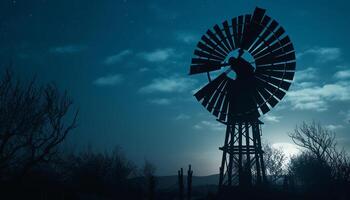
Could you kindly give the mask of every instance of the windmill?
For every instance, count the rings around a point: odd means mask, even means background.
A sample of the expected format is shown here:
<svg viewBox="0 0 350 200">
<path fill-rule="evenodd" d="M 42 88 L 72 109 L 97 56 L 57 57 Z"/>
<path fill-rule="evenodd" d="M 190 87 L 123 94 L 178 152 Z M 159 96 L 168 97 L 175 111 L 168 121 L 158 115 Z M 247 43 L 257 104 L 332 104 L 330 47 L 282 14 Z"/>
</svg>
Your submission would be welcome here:
<svg viewBox="0 0 350 200">
<path fill-rule="evenodd" d="M 286 34 L 284 28 L 269 16 L 265 14 L 266 10 L 257 7 L 252 14 L 241 15 L 214 27 L 206 32 L 201 38 L 196 47 L 190 68 L 190 75 L 205 74 L 208 79 L 208 83 L 194 94 L 197 100 L 222 123 L 226 125 L 226 132 L 223 146 L 219 148 L 223 152 L 220 170 L 219 187 L 238 185 L 257 185 L 266 181 L 266 175 L 261 142 L 261 122 L 258 118 L 271 110 L 284 97 L 292 82 L 296 68 L 294 47 L 290 39 Z"/>
</svg>

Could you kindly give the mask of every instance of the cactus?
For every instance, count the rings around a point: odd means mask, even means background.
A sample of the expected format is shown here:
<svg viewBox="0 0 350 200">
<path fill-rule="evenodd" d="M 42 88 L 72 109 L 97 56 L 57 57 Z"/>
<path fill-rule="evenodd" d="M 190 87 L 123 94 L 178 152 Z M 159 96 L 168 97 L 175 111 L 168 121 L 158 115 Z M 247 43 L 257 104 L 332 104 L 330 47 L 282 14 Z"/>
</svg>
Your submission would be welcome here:
<svg viewBox="0 0 350 200">
<path fill-rule="evenodd" d="M 184 199 L 184 188 L 183 173 L 183 168 L 180 168 L 182 169 L 178 171 L 178 176 L 179 192 L 179 199 L 182 200 Z"/>
<path fill-rule="evenodd" d="M 193 171 L 191 169 L 191 165 L 189 165 L 188 173 L 187 178 L 187 199 L 189 200 L 191 199 L 192 191 L 192 179 Z"/>
</svg>

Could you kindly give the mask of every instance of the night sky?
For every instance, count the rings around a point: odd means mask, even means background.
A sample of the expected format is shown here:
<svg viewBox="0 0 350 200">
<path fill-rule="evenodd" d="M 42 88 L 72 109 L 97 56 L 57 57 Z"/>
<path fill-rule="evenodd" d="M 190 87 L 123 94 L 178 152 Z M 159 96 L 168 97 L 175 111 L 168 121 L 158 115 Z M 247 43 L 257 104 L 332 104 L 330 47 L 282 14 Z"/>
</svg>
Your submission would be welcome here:
<svg viewBox="0 0 350 200">
<path fill-rule="evenodd" d="M 285 98 L 261 120 L 265 123 L 263 127 L 263 141 L 286 148 L 291 141 L 286 134 L 303 121 L 318 121 L 337 133 L 338 144 L 350 150 L 350 51 L 350 40 L 349 1 L 277 1 L 195 0 L 191 1 L 169 0 L 88 0 L 0 0 L 0 66 L 2 71 L 12 62 L 14 72 L 27 81 L 34 76 L 39 83 L 55 82 L 62 90 L 67 89 L 75 104 L 80 111 L 78 128 L 73 132 L 65 145 L 67 149 L 76 150 L 84 149 L 90 146 L 98 151 L 108 151 L 119 146 L 129 159 L 140 165 L 147 159 L 157 166 L 157 174 L 162 175 L 176 174 L 177 169 L 191 163 L 197 176 L 218 173 L 222 153 L 217 148 L 223 144 L 225 126 L 218 123 L 212 115 L 195 100 L 192 94 L 207 82 L 205 75 L 188 76 L 190 62 L 196 44 L 201 35 L 215 24 L 239 15 L 253 12 L 255 5 L 267 9 L 267 14 L 275 19 L 284 27 L 294 43 L 297 55 L 297 71 L 293 85 Z"/>
</svg>

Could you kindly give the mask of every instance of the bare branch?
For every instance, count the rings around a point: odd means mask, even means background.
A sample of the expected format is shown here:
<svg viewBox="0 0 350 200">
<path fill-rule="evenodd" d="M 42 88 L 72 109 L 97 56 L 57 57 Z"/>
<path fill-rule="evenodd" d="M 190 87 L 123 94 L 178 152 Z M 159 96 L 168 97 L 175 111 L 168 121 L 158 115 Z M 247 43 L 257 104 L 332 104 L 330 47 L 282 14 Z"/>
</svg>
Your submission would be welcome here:
<svg viewBox="0 0 350 200">
<path fill-rule="evenodd" d="M 5 173 L 5 171 L 18 170 L 23 175 L 34 166 L 42 162 L 47 162 L 56 154 L 59 144 L 63 142 L 69 133 L 75 128 L 77 123 L 78 111 L 75 111 L 72 116 L 70 111 L 73 104 L 72 100 L 68 97 L 67 92 L 61 94 L 55 84 L 49 84 L 43 87 L 37 87 L 34 79 L 26 85 L 15 79 L 10 71 L 6 71 L 3 77 L 0 81 L 0 173 Z M 72 117 L 71 121 L 67 117 Z"/>
</svg>

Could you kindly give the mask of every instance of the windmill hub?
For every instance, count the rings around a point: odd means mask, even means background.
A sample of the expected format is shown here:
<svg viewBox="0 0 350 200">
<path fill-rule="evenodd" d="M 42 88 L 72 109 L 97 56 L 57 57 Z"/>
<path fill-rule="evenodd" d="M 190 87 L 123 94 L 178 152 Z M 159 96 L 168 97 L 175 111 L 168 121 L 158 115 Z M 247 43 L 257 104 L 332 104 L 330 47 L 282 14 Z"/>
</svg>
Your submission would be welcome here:
<svg viewBox="0 0 350 200">
<path fill-rule="evenodd" d="M 253 77 L 255 68 L 248 62 L 242 57 L 240 55 L 238 58 L 232 57 L 229 59 L 229 63 L 231 68 L 236 74 L 237 80 L 245 80 L 249 79 Z"/>
<path fill-rule="evenodd" d="M 205 73 L 208 77 L 209 82 L 194 95 L 199 102 L 222 123 L 226 125 L 226 131 L 224 145 L 218 149 L 223 151 L 220 170 L 219 187 L 231 186 L 235 184 L 248 186 L 254 184 L 260 184 L 266 181 L 266 177 L 261 140 L 261 122 L 258 118 L 271 110 L 284 97 L 292 82 L 296 66 L 294 48 L 290 38 L 286 35 L 283 27 L 270 17 L 265 14 L 266 10 L 257 7 L 252 14 L 241 15 L 232 19 L 224 21 L 221 25 L 216 25 L 202 36 L 194 52 L 195 56 L 192 60 L 190 71 L 190 75 Z M 225 68 L 222 73 L 211 73 Z M 230 77 L 230 73 L 235 73 L 235 78 Z"/>
</svg>

